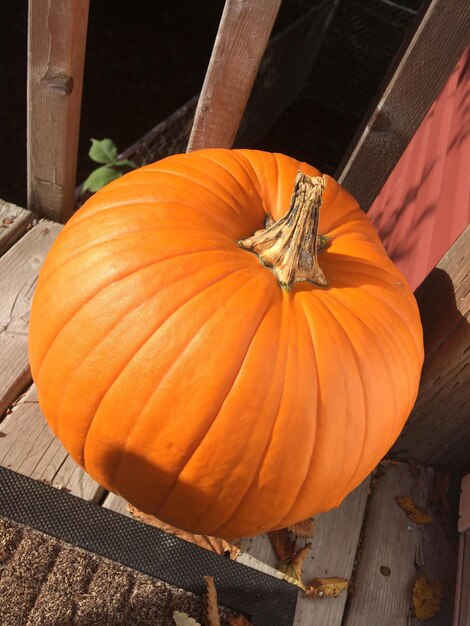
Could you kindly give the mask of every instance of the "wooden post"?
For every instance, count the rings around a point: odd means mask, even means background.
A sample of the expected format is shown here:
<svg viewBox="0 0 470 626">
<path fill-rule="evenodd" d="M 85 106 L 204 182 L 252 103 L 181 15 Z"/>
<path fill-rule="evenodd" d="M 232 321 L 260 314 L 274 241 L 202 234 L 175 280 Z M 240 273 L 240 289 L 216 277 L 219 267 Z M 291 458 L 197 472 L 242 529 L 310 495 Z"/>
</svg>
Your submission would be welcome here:
<svg viewBox="0 0 470 626">
<path fill-rule="evenodd" d="M 74 203 L 79 126 L 89 0 L 29 0 L 28 47 L 28 97 L 27 118 L 28 128 L 27 151 L 28 175 L 28 208 L 51 220 L 64 221 L 71 215 Z"/>
<path fill-rule="evenodd" d="M 413 31 L 404 43 L 384 81 L 376 99 L 365 118 L 335 175 L 339 182 L 349 190 L 365 211 L 369 209 L 396 164 L 470 41 L 470 3 L 466 0 L 430 0 L 417 18 Z"/>
<path fill-rule="evenodd" d="M 412 413 L 400 437 L 391 452 L 400 457 L 411 457 L 424 463 L 459 473 L 470 471 L 470 432 L 468 424 L 470 401 L 470 370 L 469 363 L 470 341 L 470 273 L 469 269 L 470 225 L 416 291 L 423 326 L 425 342 L 425 358 L 418 398 Z"/>
<path fill-rule="evenodd" d="M 282 0 L 226 0 L 224 9 L 216 39 L 196 111 L 195 119 L 188 146 L 188 151 L 212 147 L 221 147 L 230 148 L 234 140 L 279 8 Z"/>
</svg>

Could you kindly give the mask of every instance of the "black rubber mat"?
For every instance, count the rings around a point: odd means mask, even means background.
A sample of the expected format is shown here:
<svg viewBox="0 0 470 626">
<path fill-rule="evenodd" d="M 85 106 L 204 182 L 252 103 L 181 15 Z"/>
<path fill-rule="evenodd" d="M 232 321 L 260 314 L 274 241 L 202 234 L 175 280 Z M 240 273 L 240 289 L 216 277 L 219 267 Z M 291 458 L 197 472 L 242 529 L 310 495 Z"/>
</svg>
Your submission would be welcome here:
<svg viewBox="0 0 470 626">
<path fill-rule="evenodd" d="M 139 522 L 7 469 L 0 466 L 0 516 L 7 518 L 119 563 L 125 566 L 199 595 L 205 592 L 203 576 L 214 576 L 220 604 L 250 616 L 253 626 L 290 626 L 293 622 L 298 591 L 293 585 L 233 561 L 163 532 L 157 528 Z"/>
</svg>

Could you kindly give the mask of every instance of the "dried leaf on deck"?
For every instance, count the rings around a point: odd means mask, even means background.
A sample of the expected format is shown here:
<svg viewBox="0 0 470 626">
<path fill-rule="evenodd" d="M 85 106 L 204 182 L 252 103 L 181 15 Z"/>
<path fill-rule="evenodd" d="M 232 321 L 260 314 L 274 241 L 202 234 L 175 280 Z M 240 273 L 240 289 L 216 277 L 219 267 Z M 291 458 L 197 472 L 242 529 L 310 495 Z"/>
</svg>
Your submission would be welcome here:
<svg viewBox="0 0 470 626">
<path fill-rule="evenodd" d="M 427 514 L 414 504 L 413 500 L 408 496 L 401 496 L 395 498 L 396 502 L 411 520 L 417 524 L 425 525 L 429 525 L 433 523 L 433 519 L 431 515 Z"/>
<path fill-rule="evenodd" d="M 191 617 L 187 614 L 183 612 L 178 611 L 174 611 L 172 616 L 176 626 L 202 626 L 195 619 Z"/>
<path fill-rule="evenodd" d="M 432 618 L 439 612 L 443 596 L 443 586 L 441 581 L 437 580 L 430 584 L 425 573 L 422 573 L 416 581 L 413 590 L 413 607 L 415 615 L 418 620 L 424 620 Z"/>
<path fill-rule="evenodd" d="M 229 616 L 229 622 L 230 626 L 253 626 L 252 623 L 246 617 L 242 616 L 235 617 L 231 616 L 230 618 Z"/>
<path fill-rule="evenodd" d="M 129 504 L 127 507 L 133 517 L 141 521 L 159 528 L 165 532 L 173 535 L 211 551 L 223 555 L 230 555 L 230 559 L 235 559 L 240 551 L 237 540 L 230 542 L 224 539 L 210 536 L 193 534 L 176 528 L 161 521 L 151 515 L 145 514 Z"/>
<path fill-rule="evenodd" d="M 288 527 L 288 529 L 291 533 L 300 538 L 313 538 L 313 530 L 314 518 L 308 518 L 308 519 Z"/>
<path fill-rule="evenodd" d="M 309 543 L 297 552 L 291 560 L 281 565 L 280 571 L 286 574 L 291 578 L 300 581 L 301 579 L 301 574 L 305 559 L 306 556 L 310 550 L 312 544 Z"/>
<path fill-rule="evenodd" d="M 290 536 L 287 528 L 269 532 L 268 536 L 275 551 L 278 557 L 282 561 L 290 561 L 294 557 L 296 549 L 296 545 Z"/>
<path fill-rule="evenodd" d="M 337 597 L 348 588 L 349 582 L 347 579 L 336 577 L 332 577 L 328 578 L 314 578 L 306 588 L 305 595 L 308 598 L 318 598 Z"/>
<path fill-rule="evenodd" d="M 218 607 L 217 592 L 214 584 L 214 580 L 212 576 L 203 576 L 207 587 L 207 591 L 203 596 L 203 603 L 202 626 L 220 626 L 220 619 Z"/>
</svg>

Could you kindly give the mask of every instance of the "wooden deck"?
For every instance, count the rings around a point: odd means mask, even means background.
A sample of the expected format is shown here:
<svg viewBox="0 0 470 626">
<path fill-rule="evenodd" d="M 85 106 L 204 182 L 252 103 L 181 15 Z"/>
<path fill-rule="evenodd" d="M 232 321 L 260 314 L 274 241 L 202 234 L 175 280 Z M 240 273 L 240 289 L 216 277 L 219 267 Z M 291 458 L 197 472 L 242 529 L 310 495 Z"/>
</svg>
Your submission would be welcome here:
<svg viewBox="0 0 470 626">
<path fill-rule="evenodd" d="M 444 478 L 432 469 L 416 463 L 394 462 L 384 463 L 335 510 L 317 517 L 314 526 L 311 551 L 305 561 L 302 579 L 307 583 L 314 577 L 342 577 L 351 581 L 349 591 L 334 599 L 307 600 L 300 590 L 295 621 L 296 626 L 316 624 L 323 626 L 408 626 L 421 623 L 414 617 L 412 605 L 413 586 L 418 576 L 425 572 L 430 582 L 441 581 L 444 591 L 441 607 L 437 615 L 425 623 L 434 626 L 448 626 L 452 622 L 458 542 L 456 522 L 451 521 Z M 33 214 L 12 205 L 0 203 L 0 353 L 0 464 L 4 466 L 127 515 L 127 503 L 113 494 L 109 494 L 77 467 L 48 429 L 40 410 L 28 367 L 27 332 L 30 303 L 40 266 L 61 226 L 46 220 L 33 220 Z M 238 561 L 277 575 L 278 560 L 267 536 L 243 540 Z M 409 496 L 417 506 L 432 515 L 432 523 L 425 525 L 412 522 L 394 500 L 400 496 Z"/>
</svg>

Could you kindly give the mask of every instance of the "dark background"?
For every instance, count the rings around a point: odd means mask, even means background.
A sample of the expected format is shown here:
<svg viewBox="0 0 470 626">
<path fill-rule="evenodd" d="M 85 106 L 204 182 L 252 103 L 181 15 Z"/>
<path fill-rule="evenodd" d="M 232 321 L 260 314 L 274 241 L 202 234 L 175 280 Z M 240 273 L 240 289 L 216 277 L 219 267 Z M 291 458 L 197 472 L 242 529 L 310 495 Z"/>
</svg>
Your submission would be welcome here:
<svg viewBox="0 0 470 626">
<path fill-rule="evenodd" d="M 91 137 L 100 138 L 111 137 L 122 151 L 200 91 L 223 7 L 223 0 L 91 0 L 84 82 L 77 182 L 82 181 L 94 167 L 87 155 Z M 282 152 L 309 162 L 328 172 L 334 171 L 378 88 L 391 61 L 412 23 L 421 0 L 341 0 L 326 37 L 322 44 L 309 81 L 300 96 L 281 116 L 273 128 L 253 147 Z M 0 135 L 2 143 L 2 160 L 0 180 L 0 198 L 25 206 L 26 199 L 26 98 L 27 0 L 0 0 L 0 66 L 2 87 L 0 93 Z M 280 32 L 316 0 L 284 0 L 274 31 Z"/>
</svg>

